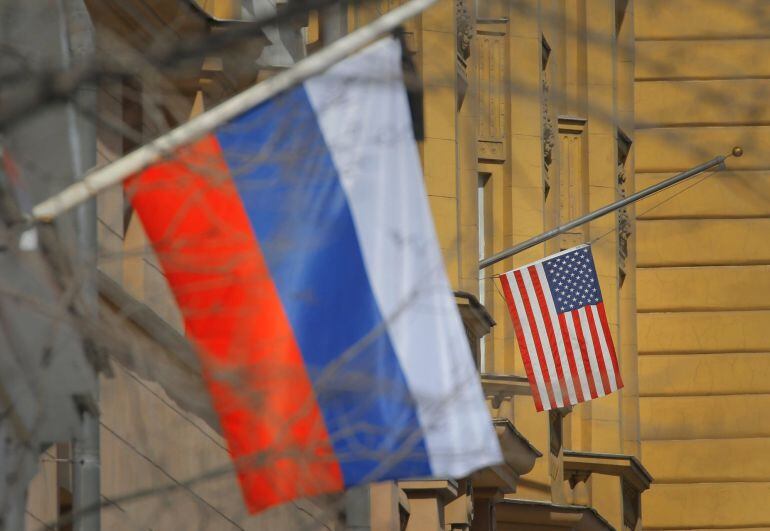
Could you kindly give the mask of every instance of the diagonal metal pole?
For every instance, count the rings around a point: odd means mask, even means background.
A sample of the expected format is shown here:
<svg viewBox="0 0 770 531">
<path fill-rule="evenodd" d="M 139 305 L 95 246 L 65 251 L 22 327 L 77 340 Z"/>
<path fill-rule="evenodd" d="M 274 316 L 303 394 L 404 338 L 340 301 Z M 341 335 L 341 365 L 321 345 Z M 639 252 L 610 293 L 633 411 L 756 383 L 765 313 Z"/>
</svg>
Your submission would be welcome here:
<svg viewBox="0 0 770 531">
<path fill-rule="evenodd" d="M 730 155 L 721 155 L 701 164 L 633 194 L 627 197 L 605 206 L 558 227 L 552 229 L 484 259 L 479 262 L 479 270 L 484 269 L 512 256 L 544 242 L 565 232 L 629 205 L 660 191 L 717 166 L 722 165 L 729 156 L 741 157 L 743 153 L 742 147 L 734 147 Z"/>
<path fill-rule="evenodd" d="M 120 183 L 131 175 L 172 153 L 177 149 L 201 137 L 235 117 L 274 96 L 280 92 L 326 70 L 336 63 L 368 44 L 392 31 L 408 19 L 418 15 L 438 0 L 411 0 L 406 3 L 382 15 L 370 23 L 342 37 L 288 69 L 250 88 L 165 134 L 127 155 L 91 173 L 33 208 L 30 221 L 37 222 L 47 222 L 107 188 Z"/>
<path fill-rule="evenodd" d="M 98 413 L 99 380 L 97 375 L 92 392 L 93 407 L 84 409 L 81 415 L 81 427 L 71 444 L 72 468 L 72 510 L 76 515 L 72 529 L 76 531 L 99 531 L 101 527 L 100 511 L 78 514 L 84 508 L 101 501 L 100 431 Z M 80 290 L 87 319 L 97 315 L 98 300 L 96 282 L 97 217 L 96 202 L 93 198 L 80 204 L 75 212 L 80 266 L 83 279 Z M 86 61 L 94 54 L 94 29 L 89 13 L 83 0 L 59 0 L 57 4 L 61 14 L 60 37 L 64 46 L 63 57 L 67 67 Z M 66 107 L 68 126 L 68 137 L 73 163 L 73 172 L 76 179 L 81 178 L 88 170 L 96 165 L 96 123 L 77 115 L 73 102 L 69 102 Z M 96 110 L 97 96 L 95 88 L 83 87 L 74 95 L 81 108 Z"/>
</svg>

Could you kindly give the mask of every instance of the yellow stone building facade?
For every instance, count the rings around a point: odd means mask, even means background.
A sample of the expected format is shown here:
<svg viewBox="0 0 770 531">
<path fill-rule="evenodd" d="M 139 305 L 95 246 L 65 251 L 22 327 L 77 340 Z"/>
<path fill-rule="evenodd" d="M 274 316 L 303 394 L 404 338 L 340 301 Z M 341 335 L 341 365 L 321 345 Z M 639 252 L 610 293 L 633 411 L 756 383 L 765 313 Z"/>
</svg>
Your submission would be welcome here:
<svg viewBox="0 0 770 531">
<path fill-rule="evenodd" d="M 429 198 L 448 272 L 465 323 L 505 457 L 505 465 L 459 480 L 419 480 L 373 485 L 364 517 L 373 531 L 560 529 L 654 529 L 755 528 L 770 524 L 770 463 L 767 456 L 770 421 L 758 414 L 769 395 L 767 352 L 768 245 L 766 224 L 770 211 L 765 155 L 765 61 L 756 59 L 766 48 L 770 8 L 761 0 L 443 0 L 403 28 L 423 93 L 424 138 L 420 146 Z M 128 214 L 120 189 L 99 197 L 100 289 L 104 313 L 118 328 L 112 377 L 101 380 L 102 491 L 106 501 L 222 468 L 226 472 L 210 480 L 103 510 L 102 529 L 340 529 L 355 510 L 343 497 L 299 501 L 254 517 L 247 517 L 204 391 L 194 355 L 180 332 L 181 321 L 137 219 Z M 535 412 L 510 319 L 494 275 L 583 242 L 591 242 L 625 387 L 613 395 L 551 414 Z M 127 124 L 140 134 L 126 137 L 103 125 L 98 135 L 101 162 L 117 158 L 160 129 L 169 128 L 276 70 L 242 61 L 272 45 L 266 36 L 257 36 L 234 51 L 219 53 L 173 71 L 144 73 L 141 84 L 109 85 L 100 91 L 99 112 Z M 195 38 L 244 19 L 241 3 L 234 0 L 144 3 L 137 0 L 125 12 L 88 1 L 102 51 L 113 49 L 116 35 L 132 36 L 119 51 L 140 55 L 151 36 L 173 20 L 177 38 Z M 686 192 L 687 183 L 478 272 L 478 260 L 730 149 L 741 143 L 748 155 Z M 293 28 L 311 51 L 403 2 L 385 0 L 352 4 L 345 10 L 313 12 Z M 59 461 L 44 459 L 29 496 L 30 529 L 66 510 L 68 478 Z M 139 13 L 156 22 L 139 31 L 125 21 Z M 47 457 L 67 460 L 66 444 L 48 451 Z M 155 107 L 162 108 L 165 122 L 159 127 Z"/>
<path fill-rule="evenodd" d="M 568 2 L 537 0 L 510 2 L 478 0 L 474 3 L 441 2 L 407 28 L 424 87 L 425 137 L 421 147 L 428 191 L 451 281 L 458 289 L 476 294 L 497 323 L 479 345 L 478 364 L 494 418 L 510 420 L 521 435 L 542 454 L 530 471 L 511 485 L 494 490 L 475 481 L 473 529 L 521 529 L 533 526 L 553 528 L 610 525 L 617 529 L 639 527 L 639 495 L 651 481 L 640 461 L 636 333 L 636 302 L 634 209 L 611 215 L 478 273 L 478 260 L 620 198 L 634 188 L 634 18 L 632 2 L 594 1 Z M 604 298 L 620 359 L 625 387 L 622 392 L 561 412 L 537 414 L 521 380 L 524 373 L 507 308 L 493 276 L 551 253 L 585 242 L 592 242 Z"/>
<path fill-rule="evenodd" d="M 640 416 L 642 456 L 657 482 L 645 497 L 645 527 L 652 529 L 764 528 L 770 525 L 770 417 L 766 412 L 769 386 L 768 326 L 770 197 L 767 142 L 768 134 L 768 25 L 770 3 L 746 0 L 648 0 L 636 2 L 635 32 L 636 38 L 635 98 L 637 147 L 635 164 L 637 188 L 649 185 L 667 175 L 729 151 L 732 145 L 743 146 L 745 156 L 727 161 L 728 170 L 714 173 L 688 190 L 688 183 L 638 205 L 637 279 Z"/>
</svg>

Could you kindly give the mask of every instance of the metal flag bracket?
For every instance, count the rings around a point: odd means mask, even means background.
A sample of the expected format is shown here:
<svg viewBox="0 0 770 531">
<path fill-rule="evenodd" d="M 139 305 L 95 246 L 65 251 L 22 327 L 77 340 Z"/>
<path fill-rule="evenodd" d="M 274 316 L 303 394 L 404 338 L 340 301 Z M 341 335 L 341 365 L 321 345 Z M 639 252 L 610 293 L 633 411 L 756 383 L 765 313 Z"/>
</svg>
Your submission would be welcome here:
<svg viewBox="0 0 770 531">
<path fill-rule="evenodd" d="M 542 233 L 518 244 L 497 253 L 479 262 L 479 270 L 484 269 L 512 256 L 553 238 L 568 231 L 649 196 L 717 166 L 723 166 L 728 157 L 741 157 L 744 151 L 741 147 L 735 146 L 728 155 L 720 155 L 706 162 L 671 177 L 622 199 L 607 205 L 558 227 Z"/>
</svg>

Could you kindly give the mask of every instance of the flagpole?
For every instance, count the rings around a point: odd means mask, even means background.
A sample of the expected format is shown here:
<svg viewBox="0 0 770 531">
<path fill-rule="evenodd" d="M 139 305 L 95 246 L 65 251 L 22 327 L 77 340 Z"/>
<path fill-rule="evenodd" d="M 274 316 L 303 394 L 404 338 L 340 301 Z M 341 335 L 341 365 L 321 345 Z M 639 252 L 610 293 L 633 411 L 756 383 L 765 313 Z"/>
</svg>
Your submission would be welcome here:
<svg viewBox="0 0 770 531">
<path fill-rule="evenodd" d="M 344 36 L 287 69 L 203 113 L 123 157 L 103 167 L 92 172 L 55 195 L 32 208 L 30 222 L 47 222 L 80 203 L 108 188 L 121 182 L 133 174 L 172 153 L 177 149 L 194 141 L 237 116 L 283 91 L 307 79 L 324 71 L 357 50 L 392 31 L 407 20 L 421 13 L 438 0 L 413 0 L 386 13 L 370 23 Z"/>
<path fill-rule="evenodd" d="M 728 156 L 720 155 L 704 163 L 678 174 L 647 188 L 571 221 L 527 240 L 484 259 L 479 262 L 479 269 L 481 270 L 491 266 L 503 260 L 537 245 L 581 225 L 589 222 L 669 187 L 712 168 L 723 164 L 729 156 L 741 157 L 743 153 L 742 147 L 734 147 Z"/>
</svg>

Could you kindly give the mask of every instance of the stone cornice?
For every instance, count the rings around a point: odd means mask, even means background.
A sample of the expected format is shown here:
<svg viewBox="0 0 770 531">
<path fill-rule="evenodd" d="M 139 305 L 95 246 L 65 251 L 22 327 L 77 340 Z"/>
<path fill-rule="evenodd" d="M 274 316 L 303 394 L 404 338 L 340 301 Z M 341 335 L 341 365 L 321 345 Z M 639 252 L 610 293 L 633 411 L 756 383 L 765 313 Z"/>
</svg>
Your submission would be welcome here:
<svg viewBox="0 0 770 531">
<path fill-rule="evenodd" d="M 573 483 L 585 478 L 592 473 L 611 475 L 621 477 L 640 492 L 648 489 L 653 481 L 653 477 L 635 456 L 619 454 L 609 454 L 564 450 L 564 476 Z"/>
</svg>

